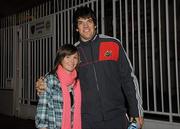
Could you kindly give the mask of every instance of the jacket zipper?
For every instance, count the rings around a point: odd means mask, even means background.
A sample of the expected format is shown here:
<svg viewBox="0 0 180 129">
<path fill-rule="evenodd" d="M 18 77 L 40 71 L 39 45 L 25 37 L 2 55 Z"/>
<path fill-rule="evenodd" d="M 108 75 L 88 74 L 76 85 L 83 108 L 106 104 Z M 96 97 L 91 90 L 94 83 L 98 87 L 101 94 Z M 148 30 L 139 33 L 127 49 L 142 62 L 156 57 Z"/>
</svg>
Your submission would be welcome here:
<svg viewBox="0 0 180 129">
<path fill-rule="evenodd" d="M 96 85 L 99 97 L 101 106 L 102 106 L 102 102 L 100 93 L 99 88 L 99 86 L 97 78 L 97 73 L 96 72 L 94 63 L 92 62 L 93 69 L 95 77 Z M 90 44 L 91 49 L 91 53 L 92 61 L 94 61 L 93 51 L 92 42 Z M 101 109 L 101 113 L 103 117 L 103 121 L 104 119 L 104 114 L 102 110 Z"/>
<path fill-rule="evenodd" d="M 99 93 L 99 86 L 97 78 L 97 76 L 94 63 L 92 63 L 94 74 L 95 76 L 96 86 Z M 93 51 L 92 46 L 92 42 L 90 43 L 91 49 L 91 53 L 92 61 L 94 61 Z"/>
</svg>

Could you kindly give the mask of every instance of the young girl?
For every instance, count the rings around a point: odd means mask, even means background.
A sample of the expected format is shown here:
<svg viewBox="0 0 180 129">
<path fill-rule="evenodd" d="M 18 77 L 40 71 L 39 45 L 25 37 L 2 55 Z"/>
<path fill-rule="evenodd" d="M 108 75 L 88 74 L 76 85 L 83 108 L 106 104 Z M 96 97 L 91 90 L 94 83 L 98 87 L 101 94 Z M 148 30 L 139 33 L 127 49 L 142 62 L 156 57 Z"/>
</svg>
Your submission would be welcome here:
<svg viewBox="0 0 180 129">
<path fill-rule="evenodd" d="M 80 84 L 78 79 L 77 78 L 77 73 L 76 68 L 79 62 L 79 56 L 77 50 L 77 48 L 72 45 L 68 44 L 66 44 L 59 49 L 56 56 L 55 63 L 54 61 L 55 66 L 52 71 L 47 74 L 43 79 L 47 86 L 46 91 L 39 95 L 39 99 L 37 107 L 37 112 L 35 118 L 36 127 L 40 129 L 81 129 L 81 99 Z"/>
</svg>

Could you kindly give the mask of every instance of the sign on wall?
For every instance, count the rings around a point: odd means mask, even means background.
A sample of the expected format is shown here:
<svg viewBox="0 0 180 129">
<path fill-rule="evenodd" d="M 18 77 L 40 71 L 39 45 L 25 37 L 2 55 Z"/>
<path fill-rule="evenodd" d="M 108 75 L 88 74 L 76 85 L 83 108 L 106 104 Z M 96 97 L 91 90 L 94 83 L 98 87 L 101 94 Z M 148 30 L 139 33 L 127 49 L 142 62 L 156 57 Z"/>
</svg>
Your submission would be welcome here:
<svg viewBox="0 0 180 129">
<path fill-rule="evenodd" d="M 52 35 L 53 33 L 53 17 L 52 15 L 50 16 L 44 17 L 37 20 L 31 22 L 29 26 L 30 28 L 29 27 L 30 33 L 30 39 L 44 37 L 42 36 Z"/>
</svg>

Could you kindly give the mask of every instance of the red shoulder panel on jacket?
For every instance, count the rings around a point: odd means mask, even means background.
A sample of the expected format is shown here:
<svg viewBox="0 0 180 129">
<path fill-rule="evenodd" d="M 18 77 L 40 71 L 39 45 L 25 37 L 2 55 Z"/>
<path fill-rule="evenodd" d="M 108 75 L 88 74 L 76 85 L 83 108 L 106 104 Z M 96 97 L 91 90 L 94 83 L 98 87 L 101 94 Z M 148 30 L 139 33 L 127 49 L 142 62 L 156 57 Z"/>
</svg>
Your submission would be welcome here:
<svg viewBox="0 0 180 129">
<path fill-rule="evenodd" d="M 99 61 L 108 60 L 110 60 L 117 61 L 119 57 L 119 45 L 117 43 L 113 42 L 102 42 L 100 43 L 99 52 Z"/>
</svg>

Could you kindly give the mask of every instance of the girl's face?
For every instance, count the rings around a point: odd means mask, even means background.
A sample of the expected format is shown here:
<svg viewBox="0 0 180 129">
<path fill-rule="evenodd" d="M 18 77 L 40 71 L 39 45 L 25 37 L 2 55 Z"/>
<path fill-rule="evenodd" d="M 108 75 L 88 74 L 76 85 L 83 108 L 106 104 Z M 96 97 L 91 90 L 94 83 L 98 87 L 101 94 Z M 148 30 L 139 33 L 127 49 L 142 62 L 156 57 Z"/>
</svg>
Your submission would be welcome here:
<svg viewBox="0 0 180 129">
<path fill-rule="evenodd" d="M 72 55 L 69 55 L 65 56 L 61 63 L 62 67 L 68 72 L 70 73 L 71 72 L 75 69 L 78 63 L 79 57 L 77 52 Z"/>
</svg>

